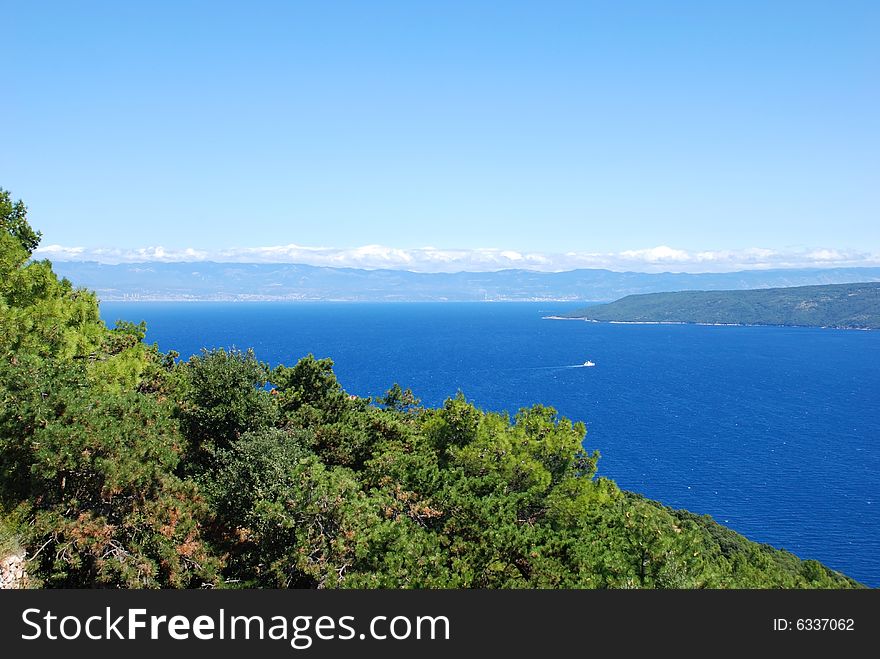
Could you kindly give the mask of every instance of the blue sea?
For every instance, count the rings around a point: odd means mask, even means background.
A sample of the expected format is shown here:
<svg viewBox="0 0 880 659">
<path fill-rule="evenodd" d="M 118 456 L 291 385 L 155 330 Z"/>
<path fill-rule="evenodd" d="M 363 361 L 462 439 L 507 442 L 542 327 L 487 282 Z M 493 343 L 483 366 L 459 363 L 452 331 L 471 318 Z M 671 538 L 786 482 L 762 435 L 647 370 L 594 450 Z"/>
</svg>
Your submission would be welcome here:
<svg viewBox="0 0 880 659">
<path fill-rule="evenodd" d="M 561 415 L 587 423 L 586 448 L 600 450 L 600 473 L 626 488 L 674 507 L 705 514 L 751 538 L 827 564 L 875 588 L 880 583 L 880 333 L 808 328 L 606 324 L 542 319 L 573 308 L 570 303 L 416 303 L 396 304 L 318 303 L 102 303 L 102 316 L 111 324 L 119 319 L 148 321 L 147 340 L 187 357 L 205 347 L 252 347 L 264 362 L 291 364 L 307 353 L 334 359 L 339 380 L 350 393 L 379 396 L 395 382 L 411 389 L 426 405 L 438 405 L 459 390 L 483 409 L 512 411 L 538 402 L 555 407 Z"/>
</svg>

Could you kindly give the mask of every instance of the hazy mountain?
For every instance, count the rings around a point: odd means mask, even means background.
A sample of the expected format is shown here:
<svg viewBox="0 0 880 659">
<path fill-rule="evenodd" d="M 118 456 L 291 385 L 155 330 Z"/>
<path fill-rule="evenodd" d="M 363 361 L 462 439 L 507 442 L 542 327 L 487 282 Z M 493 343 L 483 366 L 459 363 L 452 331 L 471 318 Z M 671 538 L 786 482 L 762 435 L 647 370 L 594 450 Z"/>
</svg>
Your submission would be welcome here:
<svg viewBox="0 0 880 659">
<path fill-rule="evenodd" d="M 201 262 L 156 262 L 110 265 L 93 262 L 54 262 L 55 270 L 76 284 L 95 290 L 102 300 L 299 300 L 390 301 L 568 300 L 575 301 L 609 301 L 632 294 L 689 290 L 727 290 L 880 281 L 880 267 L 823 269 L 787 269 L 698 274 L 617 272 L 599 269 L 585 269 L 556 273 L 516 270 L 476 273 L 418 273 L 396 270 L 368 270 L 288 264 L 252 264 Z"/>
</svg>

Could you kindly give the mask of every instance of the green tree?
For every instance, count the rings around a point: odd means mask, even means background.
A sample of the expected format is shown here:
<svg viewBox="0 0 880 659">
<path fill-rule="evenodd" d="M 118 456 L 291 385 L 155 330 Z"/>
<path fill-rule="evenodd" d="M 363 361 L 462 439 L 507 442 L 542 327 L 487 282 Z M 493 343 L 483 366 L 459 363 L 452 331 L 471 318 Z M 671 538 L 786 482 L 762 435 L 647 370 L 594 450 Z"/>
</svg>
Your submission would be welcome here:
<svg viewBox="0 0 880 659">
<path fill-rule="evenodd" d="M 292 433 L 273 429 L 244 434 L 236 443 L 217 453 L 216 468 L 206 486 L 220 518 L 225 534 L 222 544 L 231 555 L 227 577 L 243 585 L 271 587 L 324 587 L 338 584 L 364 555 L 369 555 L 369 527 L 379 522 L 376 506 L 371 503 L 352 474 L 342 469 L 325 467 L 309 449 L 308 433 Z"/>
<path fill-rule="evenodd" d="M 11 511 L 19 541 L 28 552 L 30 581 L 47 586 L 77 586 L 180 587 L 212 582 L 219 563 L 201 539 L 201 529 L 209 514 L 192 484 L 175 477 L 182 441 L 167 398 L 153 392 L 155 382 L 164 378 L 166 362 L 156 349 L 143 345 L 144 327 L 126 324 L 109 331 L 100 318 L 96 296 L 56 277 L 48 261 L 27 261 L 40 238 L 27 222 L 25 205 L 11 203 L 7 192 L 0 197 L 0 404 L 0 511 Z"/>
<path fill-rule="evenodd" d="M 193 356 L 182 368 L 185 375 L 183 396 L 180 401 L 179 412 L 186 437 L 190 443 L 190 459 L 199 464 L 209 463 L 217 450 L 226 448 L 244 433 L 272 426 L 276 415 L 276 407 L 269 392 L 265 388 L 269 374 L 265 364 L 256 359 L 253 351 L 227 350 L 221 348 L 212 351 L 204 350 L 200 356 Z"/>
<path fill-rule="evenodd" d="M 27 208 L 21 200 L 13 203 L 11 194 L 0 187 L 0 232 L 3 236 L 2 240 L 10 239 L 11 244 L 20 248 L 20 261 L 13 266 L 17 267 L 22 264 L 33 252 L 39 244 L 41 237 L 41 233 L 33 230 L 27 220 Z M 7 249 L 3 249 L 5 257 Z"/>
<path fill-rule="evenodd" d="M 283 413 L 289 417 L 305 407 L 311 408 L 311 417 L 321 421 L 334 420 L 345 410 L 347 398 L 332 369 L 334 362 L 330 359 L 317 359 L 310 354 L 300 360 L 292 367 L 281 365 L 275 368 L 271 375 L 271 380 L 276 389 L 279 405 Z"/>
</svg>

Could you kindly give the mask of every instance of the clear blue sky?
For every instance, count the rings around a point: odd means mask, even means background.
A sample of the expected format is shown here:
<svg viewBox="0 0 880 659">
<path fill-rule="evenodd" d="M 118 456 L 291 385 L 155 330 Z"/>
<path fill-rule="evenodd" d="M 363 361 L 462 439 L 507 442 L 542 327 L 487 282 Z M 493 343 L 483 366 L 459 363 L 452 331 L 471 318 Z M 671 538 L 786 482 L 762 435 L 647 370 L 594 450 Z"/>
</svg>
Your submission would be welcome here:
<svg viewBox="0 0 880 659">
<path fill-rule="evenodd" d="M 828 248 L 880 250 L 880 2 L 669 2 L 107 2 L 3 2 L 0 47 L 4 88 L 0 112 L 0 185 L 25 200 L 45 242 L 71 246 L 128 248 L 154 245 L 211 249 L 288 244 L 345 248 L 374 243 L 396 247 L 485 247 L 552 252 L 637 250 L 666 244 L 684 250 Z"/>
</svg>

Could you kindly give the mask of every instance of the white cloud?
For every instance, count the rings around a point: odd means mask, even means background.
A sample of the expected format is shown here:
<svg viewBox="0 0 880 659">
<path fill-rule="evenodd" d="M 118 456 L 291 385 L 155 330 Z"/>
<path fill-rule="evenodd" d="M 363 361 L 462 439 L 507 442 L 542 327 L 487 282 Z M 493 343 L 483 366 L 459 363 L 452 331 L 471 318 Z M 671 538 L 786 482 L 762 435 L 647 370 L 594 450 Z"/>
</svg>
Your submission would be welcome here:
<svg viewBox="0 0 880 659">
<path fill-rule="evenodd" d="M 177 249 L 154 246 L 132 249 L 47 245 L 36 249 L 35 257 L 61 261 L 95 261 L 103 263 L 182 262 L 211 261 L 245 263 L 294 263 L 321 266 L 373 269 L 384 268 L 425 272 L 491 271 L 510 268 L 528 269 L 548 272 L 587 268 L 600 268 L 649 272 L 721 272 L 750 269 L 826 267 L 880 266 L 880 253 L 850 251 L 830 248 L 798 249 L 783 251 L 755 247 L 746 249 L 689 251 L 664 245 L 616 252 L 572 251 L 560 253 L 529 252 L 494 248 L 446 249 L 431 247 L 404 249 L 375 244 L 352 248 L 313 247 L 289 244 L 276 246 L 204 250 L 192 248 Z"/>
<path fill-rule="evenodd" d="M 809 257 L 818 261 L 837 261 L 844 257 L 838 250 L 830 249 L 821 249 L 810 252 Z"/>
<path fill-rule="evenodd" d="M 685 251 L 662 245 L 650 249 L 630 250 L 620 252 L 620 256 L 625 259 L 650 263 L 667 262 L 685 262 L 690 260 L 691 256 Z"/>
</svg>

